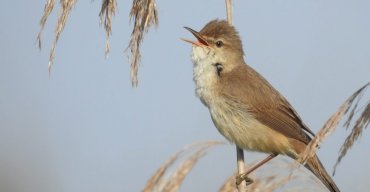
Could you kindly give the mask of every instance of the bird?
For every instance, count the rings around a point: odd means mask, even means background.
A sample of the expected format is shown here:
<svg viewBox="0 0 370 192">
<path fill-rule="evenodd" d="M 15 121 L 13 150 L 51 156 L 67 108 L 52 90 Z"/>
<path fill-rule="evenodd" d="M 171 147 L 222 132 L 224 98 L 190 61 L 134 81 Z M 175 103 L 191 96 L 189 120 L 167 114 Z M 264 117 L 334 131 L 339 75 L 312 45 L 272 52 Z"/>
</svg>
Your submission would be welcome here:
<svg viewBox="0 0 370 192">
<path fill-rule="evenodd" d="M 197 96 L 201 101 L 209 110 L 213 122 L 218 131 L 229 141 L 242 149 L 270 154 L 268 157 L 255 166 L 250 172 L 279 155 L 286 155 L 293 159 L 297 159 L 311 141 L 314 134 L 302 120 L 296 111 L 284 96 L 278 91 L 261 75 L 245 62 L 244 57 L 243 45 L 238 32 L 234 27 L 224 20 L 215 19 L 207 23 L 199 32 L 188 27 L 184 27 L 195 36 L 196 40 L 182 39 L 185 41 L 192 44 L 191 59 L 193 63 L 193 79 L 195 83 L 195 91 Z M 325 169 L 316 154 L 307 160 L 305 167 L 313 173 L 326 187 L 330 192 L 339 192 L 340 190 Z M 248 175 L 239 175 L 239 179 L 246 179 Z"/>
</svg>

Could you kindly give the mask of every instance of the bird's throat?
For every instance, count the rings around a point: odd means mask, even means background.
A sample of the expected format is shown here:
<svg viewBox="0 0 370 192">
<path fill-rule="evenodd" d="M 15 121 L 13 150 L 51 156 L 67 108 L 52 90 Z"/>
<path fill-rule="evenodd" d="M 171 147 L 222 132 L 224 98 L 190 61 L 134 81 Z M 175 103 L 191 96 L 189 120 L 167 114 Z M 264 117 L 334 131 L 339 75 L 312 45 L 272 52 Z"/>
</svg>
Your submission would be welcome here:
<svg viewBox="0 0 370 192">
<path fill-rule="evenodd" d="M 195 83 L 196 87 L 196 94 L 202 101 L 207 107 L 214 98 L 215 92 L 216 91 L 215 87 L 217 86 L 218 78 L 217 72 L 213 64 L 218 62 L 217 58 L 211 49 L 206 47 L 202 47 L 194 46 L 192 51 L 193 71 L 193 79 Z"/>
</svg>

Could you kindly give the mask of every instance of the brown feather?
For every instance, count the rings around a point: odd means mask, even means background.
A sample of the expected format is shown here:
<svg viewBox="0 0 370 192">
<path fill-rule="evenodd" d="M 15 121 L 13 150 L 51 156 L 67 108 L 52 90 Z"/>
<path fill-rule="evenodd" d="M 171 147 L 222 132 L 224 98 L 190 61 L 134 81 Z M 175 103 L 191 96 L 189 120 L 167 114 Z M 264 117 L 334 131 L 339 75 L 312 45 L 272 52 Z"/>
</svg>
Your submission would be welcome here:
<svg viewBox="0 0 370 192">
<path fill-rule="evenodd" d="M 263 77 L 250 67 L 243 63 L 231 71 L 222 75 L 219 82 L 219 91 L 226 95 L 231 95 L 232 97 L 240 99 L 240 102 L 245 104 L 248 108 L 249 112 L 253 114 L 256 119 L 265 125 L 286 136 L 303 142 L 303 143 L 308 144 L 311 139 L 305 131 L 311 134 L 313 134 L 311 130 L 304 124 L 301 119 L 286 99 L 266 81 Z M 229 83 L 233 81 L 233 85 Z"/>
</svg>

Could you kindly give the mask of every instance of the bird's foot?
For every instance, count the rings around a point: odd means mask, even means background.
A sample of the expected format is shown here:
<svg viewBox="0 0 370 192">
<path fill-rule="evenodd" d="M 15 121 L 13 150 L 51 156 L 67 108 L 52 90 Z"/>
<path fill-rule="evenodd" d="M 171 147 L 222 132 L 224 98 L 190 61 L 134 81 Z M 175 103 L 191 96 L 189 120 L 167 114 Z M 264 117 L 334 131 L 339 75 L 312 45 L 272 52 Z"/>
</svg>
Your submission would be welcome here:
<svg viewBox="0 0 370 192">
<path fill-rule="evenodd" d="M 246 182 L 246 186 L 247 186 L 253 183 L 253 180 L 247 176 L 249 175 L 245 173 L 242 174 L 240 174 L 236 176 L 236 185 L 238 186 L 244 181 Z"/>
</svg>

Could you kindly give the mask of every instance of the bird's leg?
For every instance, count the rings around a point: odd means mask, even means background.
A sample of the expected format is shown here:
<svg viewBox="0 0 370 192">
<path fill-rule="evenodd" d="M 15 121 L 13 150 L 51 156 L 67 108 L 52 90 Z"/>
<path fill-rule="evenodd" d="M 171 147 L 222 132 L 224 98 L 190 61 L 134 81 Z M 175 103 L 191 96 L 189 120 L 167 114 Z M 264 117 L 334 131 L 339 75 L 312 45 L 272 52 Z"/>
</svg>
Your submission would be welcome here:
<svg viewBox="0 0 370 192">
<path fill-rule="evenodd" d="M 277 156 L 279 154 L 271 154 L 263 160 L 258 163 L 251 168 L 249 169 L 248 170 L 245 174 L 249 174 L 261 166 Z"/>
<path fill-rule="evenodd" d="M 259 162 L 255 165 L 249 169 L 244 173 L 243 174 L 239 174 L 236 178 L 236 184 L 238 185 L 243 181 L 245 180 L 247 185 L 253 183 L 253 180 L 249 178 L 248 177 L 249 174 L 269 161 L 278 155 L 279 154 L 270 154 L 268 157 L 263 160 Z"/>
<path fill-rule="evenodd" d="M 253 183 L 254 182 L 253 179 L 249 178 L 247 174 L 245 173 L 241 174 L 240 174 L 236 176 L 236 185 L 238 186 L 244 181 L 246 182 L 246 186 L 247 186 Z"/>
</svg>

